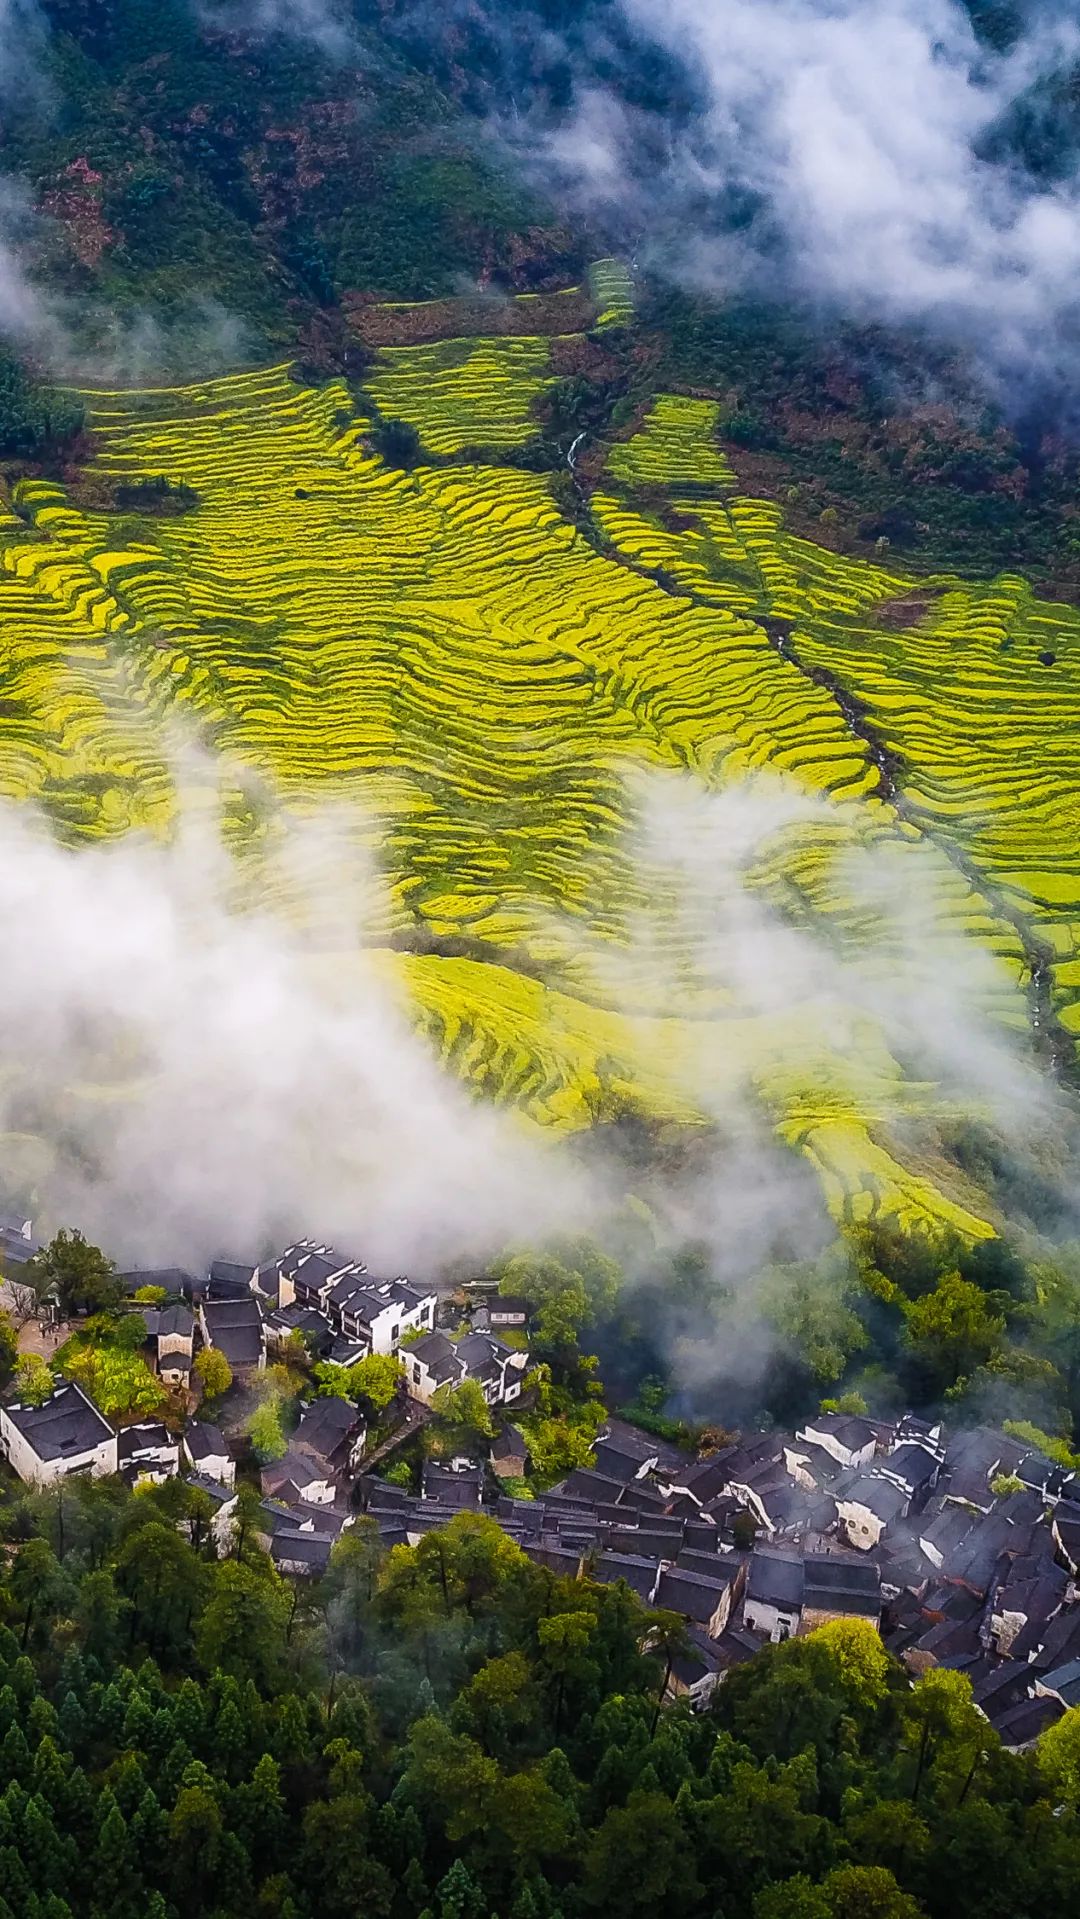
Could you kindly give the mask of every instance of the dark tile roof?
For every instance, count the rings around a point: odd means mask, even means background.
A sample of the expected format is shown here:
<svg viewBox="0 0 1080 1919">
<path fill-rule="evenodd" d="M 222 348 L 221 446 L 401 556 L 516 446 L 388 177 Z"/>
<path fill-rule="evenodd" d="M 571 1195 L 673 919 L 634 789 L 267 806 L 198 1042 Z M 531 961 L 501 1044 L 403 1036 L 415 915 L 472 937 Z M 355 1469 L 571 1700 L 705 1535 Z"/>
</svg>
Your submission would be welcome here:
<svg viewBox="0 0 1080 1919">
<path fill-rule="evenodd" d="M 479 1468 L 457 1471 L 430 1462 L 424 1467 L 423 1490 L 425 1500 L 435 1500 L 459 1510 L 479 1510 L 481 1498 L 482 1474 Z"/>
<path fill-rule="evenodd" d="M 618 1554 L 611 1552 L 601 1552 L 589 1576 L 601 1583 L 615 1583 L 622 1580 L 644 1600 L 648 1601 L 657 1577 L 658 1567 L 656 1562 L 643 1556 Z"/>
<path fill-rule="evenodd" d="M 836 1554 L 806 1553 L 804 1561 L 803 1603 L 805 1608 L 839 1611 L 878 1616 L 881 1606 L 879 1567 L 875 1562 L 862 1556 L 857 1558 Z"/>
<path fill-rule="evenodd" d="M 174 1297 L 190 1296 L 197 1284 L 192 1274 L 182 1269 L 167 1268 L 163 1269 L 138 1269 L 119 1273 L 117 1277 L 125 1292 L 129 1297 L 137 1291 L 150 1287 L 159 1288 Z"/>
<path fill-rule="evenodd" d="M 838 1505 L 852 1503 L 862 1506 L 887 1525 L 903 1516 L 908 1503 L 908 1496 L 902 1489 L 867 1471 L 862 1471 L 849 1478 L 837 1481 L 832 1488 L 832 1495 Z"/>
<path fill-rule="evenodd" d="M 1080 1657 L 1075 1657 L 1065 1663 L 1040 1676 L 1038 1684 L 1061 1699 L 1066 1707 L 1080 1706 Z"/>
<path fill-rule="evenodd" d="M 17 1401 L 7 1403 L 5 1410 L 12 1423 L 43 1462 L 61 1460 L 94 1450 L 113 1435 L 113 1429 L 77 1383 L 64 1380 L 40 1407 Z"/>
<path fill-rule="evenodd" d="M 364 1430 L 364 1422 L 353 1403 L 333 1395 L 314 1399 L 304 1412 L 292 1437 L 293 1446 L 302 1451 L 309 1451 L 322 1461 L 329 1462 Z"/>
<path fill-rule="evenodd" d="M 209 1264 L 208 1277 L 211 1287 L 223 1287 L 231 1285 L 247 1291 L 257 1270 L 256 1262 L 239 1262 L 223 1259 L 215 1259 Z"/>
<path fill-rule="evenodd" d="M 179 1453 L 179 1441 L 173 1437 L 163 1423 L 155 1421 L 147 1421 L 125 1427 L 120 1430 L 117 1443 L 118 1461 L 121 1466 L 129 1462 L 139 1454 L 146 1451 L 167 1451 L 178 1457 Z"/>
<path fill-rule="evenodd" d="M 276 1565 L 291 1566 L 302 1566 L 306 1572 L 314 1574 L 324 1571 L 328 1565 L 334 1539 L 329 1536 L 295 1531 L 283 1531 L 274 1535 L 270 1544 L 270 1557 Z"/>
<path fill-rule="evenodd" d="M 850 1452 L 858 1452 L 876 1440 L 876 1428 L 869 1420 L 860 1416 L 834 1413 L 826 1413 L 804 1421 L 804 1429 L 828 1433 L 841 1447 Z"/>
<path fill-rule="evenodd" d="M 302 1494 L 304 1487 L 325 1481 L 328 1470 L 324 1463 L 290 1446 L 281 1458 L 263 1467 L 260 1477 L 263 1490 L 273 1496 L 283 1496 L 286 1487 L 292 1487 L 296 1493 Z"/>
<path fill-rule="evenodd" d="M 190 1456 L 193 1460 L 216 1456 L 230 1457 L 224 1437 L 219 1428 L 208 1422 L 192 1422 L 187 1428 L 184 1437 L 184 1441 Z"/>
<path fill-rule="evenodd" d="M 940 1461 L 922 1445 L 915 1443 L 904 1443 L 880 1462 L 879 1470 L 895 1474 L 915 1491 L 930 1483 L 940 1468 Z"/>
<path fill-rule="evenodd" d="M 601 1474 L 593 1469 L 581 1467 L 574 1469 L 563 1483 L 566 1493 L 592 1504 L 602 1499 L 616 1505 L 623 1490 L 623 1483 Z"/>
<path fill-rule="evenodd" d="M 221 1507 L 236 1498 L 235 1489 L 225 1486 L 219 1481 L 207 1476 L 193 1472 L 185 1476 L 185 1484 L 199 1489 Z"/>
<path fill-rule="evenodd" d="M 538 1539 L 523 1540 L 521 1549 L 529 1558 L 559 1575 L 572 1578 L 577 1576 L 581 1562 L 581 1554 L 575 1549 L 564 1546 L 557 1540 L 543 1536 Z"/>
<path fill-rule="evenodd" d="M 206 1334 L 209 1342 L 223 1352 L 231 1365 L 243 1367 L 258 1364 L 264 1350 L 262 1313 L 258 1302 L 252 1295 L 243 1298 L 204 1302 L 202 1311 Z"/>
<path fill-rule="evenodd" d="M 597 1470 L 609 1478 L 630 1482 L 635 1480 L 641 1468 L 642 1461 L 602 1440 L 598 1440 L 594 1448 Z"/>
<path fill-rule="evenodd" d="M 442 1332 L 432 1331 L 405 1349 L 404 1359 L 407 1365 L 411 1359 L 416 1359 L 441 1383 L 460 1377 L 461 1367 L 456 1357 L 456 1347 Z"/>
<path fill-rule="evenodd" d="M 676 1566 L 681 1570 L 720 1578 L 728 1582 L 735 1578 L 743 1562 L 735 1555 L 723 1555 L 716 1551 L 710 1553 L 690 1548 L 680 1550 L 675 1560 Z"/>
<path fill-rule="evenodd" d="M 752 1552 L 749 1564 L 747 1591 L 747 1598 L 784 1610 L 797 1609 L 802 1605 L 804 1581 L 803 1561 L 800 1555 L 779 1550 L 758 1548 Z"/>
<path fill-rule="evenodd" d="M 730 1586 L 730 1580 L 722 1575 L 703 1575 L 695 1572 L 669 1568 L 661 1572 L 654 1603 L 658 1608 L 680 1613 L 702 1624 L 712 1617 Z"/>
<path fill-rule="evenodd" d="M 999 1713 L 989 1710 L 988 1716 L 1003 1745 L 1009 1750 L 1018 1750 L 1031 1744 L 1051 1725 L 1061 1718 L 1065 1709 L 1058 1700 L 1041 1697 L 1022 1701 Z"/>
</svg>

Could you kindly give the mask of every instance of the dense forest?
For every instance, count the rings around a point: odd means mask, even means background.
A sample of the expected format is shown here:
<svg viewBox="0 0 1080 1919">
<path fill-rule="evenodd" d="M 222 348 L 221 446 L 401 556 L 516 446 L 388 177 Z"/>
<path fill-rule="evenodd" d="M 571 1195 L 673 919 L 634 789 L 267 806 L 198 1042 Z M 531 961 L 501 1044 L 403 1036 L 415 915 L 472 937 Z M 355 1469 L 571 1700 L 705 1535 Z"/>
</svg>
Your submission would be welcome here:
<svg viewBox="0 0 1080 1919">
<path fill-rule="evenodd" d="M 77 1481 L 59 1495 L 9 1496 L 2 1509 L 5 1568 L 0 1590 L 0 1906 L 1 1919 L 202 1919 L 352 1919 L 567 1919 L 677 1911 L 692 1919 L 1030 1919 L 1080 1903 L 1080 1710 L 1068 1713 L 1028 1756 L 1003 1752 L 959 1674 L 936 1668 L 914 1683 L 861 1622 L 838 1623 L 761 1653 L 729 1675 L 705 1713 L 660 1700 L 679 1652 L 681 1621 L 647 1612 L 625 1587 L 566 1581 L 529 1562 L 494 1523 L 472 1515 L 387 1556 L 366 1519 L 340 1540 L 322 1582 L 293 1588 L 279 1579 L 257 1541 L 258 1494 L 245 1490 L 226 1557 L 215 1557 L 205 1496 L 174 1481 L 133 1496 L 115 1482 Z"/>
</svg>

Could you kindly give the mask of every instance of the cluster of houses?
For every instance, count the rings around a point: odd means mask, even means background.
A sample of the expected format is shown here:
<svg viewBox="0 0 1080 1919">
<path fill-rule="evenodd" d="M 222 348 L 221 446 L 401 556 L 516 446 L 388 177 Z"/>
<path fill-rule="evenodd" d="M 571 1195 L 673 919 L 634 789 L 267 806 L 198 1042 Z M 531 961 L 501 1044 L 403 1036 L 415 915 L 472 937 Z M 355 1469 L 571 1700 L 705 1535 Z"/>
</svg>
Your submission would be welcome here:
<svg viewBox="0 0 1080 1919">
<path fill-rule="evenodd" d="M 750 1437 L 694 1464 L 676 1449 L 614 1419 L 596 1446 L 594 1466 L 573 1471 L 558 1488 L 532 1501 L 498 1496 L 487 1509 L 533 1560 L 567 1576 L 625 1582 L 649 1604 L 683 1616 L 691 1652 L 674 1667 L 673 1686 L 701 1703 L 730 1669 L 769 1642 L 807 1633 L 831 1619 L 868 1619 L 915 1676 L 936 1664 L 967 1672 L 976 1703 L 1010 1748 L 1021 1749 L 1080 1698 L 1080 1479 L 1001 1431 L 976 1427 L 947 1436 L 941 1424 L 908 1416 L 893 1422 L 826 1413 L 791 1435 L 779 1431 Z M 419 1498 L 374 1479 L 364 1482 L 367 1506 L 387 1543 L 413 1542 L 463 1508 L 481 1508 L 486 1474 L 461 1461 L 456 1471 L 429 1468 Z"/>
<path fill-rule="evenodd" d="M 521 1329 L 528 1314 L 522 1302 L 495 1300 L 475 1317 L 473 1328 L 455 1339 L 435 1329 L 439 1295 L 404 1278 L 379 1278 L 327 1245 L 305 1239 L 287 1247 L 277 1260 L 260 1264 L 215 1260 L 202 1278 L 177 1268 L 133 1270 L 119 1276 L 133 1314 L 144 1324 L 143 1357 L 167 1386 L 191 1393 L 195 1357 L 200 1345 L 220 1350 L 240 1385 L 250 1384 L 297 1332 L 314 1359 L 349 1367 L 372 1353 L 400 1357 L 406 1391 L 419 1405 L 429 1405 L 440 1385 L 475 1379 L 492 1407 L 512 1404 L 520 1396 L 529 1354 L 499 1338 L 493 1327 Z M 223 1435 L 213 1427 L 192 1419 L 181 1437 L 160 1419 L 113 1427 L 78 1383 L 61 1380 L 43 1406 L 13 1398 L 0 1405 L 0 1453 L 24 1482 L 42 1488 L 75 1474 L 121 1474 L 133 1482 L 186 1472 L 214 1500 L 219 1526 L 227 1526 L 235 1498 L 235 1467 Z M 316 1569 L 351 1512 L 349 1497 L 367 1445 L 366 1424 L 352 1400 L 317 1398 L 304 1410 L 284 1457 L 263 1470 L 269 1545 L 277 1558 L 276 1534 L 290 1530 L 318 1531 L 318 1542 L 308 1544 L 303 1570 Z M 150 1304 L 134 1296 L 152 1291 L 162 1303 Z"/>
<path fill-rule="evenodd" d="M 439 1387 L 472 1378 L 503 1416 L 485 1457 L 426 1462 L 419 1493 L 404 1490 L 368 1470 L 366 1422 L 350 1399 L 315 1398 L 303 1410 L 283 1457 L 264 1468 L 257 1530 L 281 1572 L 304 1576 L 324 1571 L 335 1540 L 366 1509 L 386 1545 L 413 1544 L 464 1510 L 485 1511 L 537 1562 L 562 1575 L 626 1584 L 647 1603 L 684 1619 L 689 1652 L 674 1665 L 673 1686 L 700 1704 L 729 1670 L 761 1647 L 835 1619 L 868 1619 L 914 1675 L 938 1664 L 968 1673 L 976 1703 L 1010 1748 L 1024 1748 L 1080 1697 L 1080 1478 L 1004 1432 L 984 1427 L 955 1431 L 910 1415 L 889 1423 L 837 1412 L 819 1415 L 796 1431 L 755 1434 L 699 1460 L 614 1418 L 596 1443 L 594 1462 L 537 1499 L 512 1497 L 500 1483 L 526 1474 L 526 1441 L 507 1416 L 522 1396 L 528 1304 L 494 1296 L 456 1338 L 437 1328 L 438 1295 L 403 1278 L 380 1278 L 323 1244 L 303 1239 L 261 1266 L 215 1261 L 202 1281 L 172 1269 L 124 1274 L 127 1295 L 154 1286 L 164 1303 L 130 1305 L 145 1319 L 147 1360 L 169 1384 L 189 1386 L 198 1342 L 220 1349 L 242 1383 L 298 1332 L 316 1358 L 348 1367 L 371 1353 L 399 1355 L 418 1424 Z M 23 1481 L 45 1487 L 75 1472 L 160 1480 L 179 1472 L 205 1493 L 213 1536 L 226 1545 L 238 1502 L 234 1458 L 221 1431 L 193 1418 L 181 1436 L 156 1419 L 113 1428 L 78 1384 L 61 1380 L 45 1404 L 0 1403 L 0 1451 Z"/>
</svg>

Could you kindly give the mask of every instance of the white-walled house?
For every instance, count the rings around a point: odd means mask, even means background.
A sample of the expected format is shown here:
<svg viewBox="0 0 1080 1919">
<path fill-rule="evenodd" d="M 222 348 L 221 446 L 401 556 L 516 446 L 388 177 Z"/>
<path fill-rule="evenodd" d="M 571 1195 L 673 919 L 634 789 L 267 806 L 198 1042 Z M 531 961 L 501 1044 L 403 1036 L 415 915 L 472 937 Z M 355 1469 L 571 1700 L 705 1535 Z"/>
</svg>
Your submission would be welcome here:
<svg viewBox="0 0 1080 1919">
<path fill-rule="evenodd" d="M 819 1447 L 842 1467 L 856 1469 L 869 1465 L 877 1450 L 877 1430 L 869 1420 L 857 1415 L 826 1413 L 807 1421 L 796 1435 L 797 1440 Z"/>
<path fill-rule="evenodd" d="M 228 1450 L 224 1437 L 218 1428 L 206 1421 L 190 1423 L 183 1437 L 183 1447 L 186 1458 L 195 1474 L 231 1488 L 235 1485 L 235 1463 Z"/>
<path fill-rule="evenodd" d="M 258 1273 L 259 1289 L 276 1298 L 278 1309 L 296 1302 L 325 1314 L 333 1332 L 361 1341 L 365 1353 L 397 1354 L 404 1339 L 412 1332 L 428 1330 L 434 1326 L 438 1297 L 434 1290 L 413 1284 L 405 1277 L 382 1279 L 368 1272 L 362 1261 L 344 1259 L 330 1246 L 300 1240 Z"/>
<path fill-rule="evenodd" d="M 43 1405 L 14 1401 L 0 1406 L 0 1450 L 22 1481 L 33 1486 L 47 1487 L 77 1473 L 101 1477 L 118 1471 L 117 1434 L 77 1382 L 61 1381 Z"/>
<path fill-rule="evenodd" d="M 428 1405 L 441 1385 L 456 1386 L 469 1377 L 480 1384 L 489 1405 L 511 1404 L 520 1396 L 529 1358 L 528 1352 L 511 1348 L 490 1334 L 472 1332 L 455 1342 L 438 1332 L 432 1332 L 405 1351 L 402 1356 L 406 1370 L 406 1382 L 410 1395 Z"/>
<path fill-rule="evenodd" d="M 118 1470 L 133 1483 L 145 1478 L 158 1483 L 179 1473 L 180 1459 L 180 1443 L 160 1421 L 148 1420 L 123 1427 L 118 1435 L 117 1448 Z"/>
<path fill-rule="evenodd" d="M 888 1527 L 907 1514 L 910 1504 L 909 1496 L 900 1487 L 876 1474 L 858 1473 L 846 1477 L 832 1488 L 839 1522 L 851 1545 L 861 1551 L 868 1551 L 877 1547 Z"/>
</svg>

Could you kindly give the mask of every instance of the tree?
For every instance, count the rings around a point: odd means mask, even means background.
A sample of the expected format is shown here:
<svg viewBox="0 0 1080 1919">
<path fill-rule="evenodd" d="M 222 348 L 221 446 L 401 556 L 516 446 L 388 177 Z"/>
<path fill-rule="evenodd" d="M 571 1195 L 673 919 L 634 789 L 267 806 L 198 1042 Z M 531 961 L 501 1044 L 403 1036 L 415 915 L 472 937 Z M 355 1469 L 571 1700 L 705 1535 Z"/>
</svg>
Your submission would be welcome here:
<svg viewBox="0 0 1080 1919">
<path fill-rule="evenodd" d="M 662 1704 L 666 1694 L 675 1660 L 688 1652 L 690 1647 L 686 1624 L 681 1615 L 656 1609 L 650 1616 L 648 1624 L 648 1645 L 651 1652 L 659 1655 L 663 1662 L 661 1679 L 658 1687 L 655 1707 L 650 1729 L 650 1738 L 655 1736 Z"/>
<path fill-rule="evenodd" d="M 818 1386 L 831 1385 L 841 1377 L 852 1357 L 866 1348 L 870 1338 L 854 1307 L 858 1291 L 856 1270 L 846 1245 L 831 1246 L 815 1263 L 774 1267 L 760 1277 L 757 1286 L 764 1311 L 791 1351 L 809 1370 Z"/>
<path fill-rule="evenodd" d="M 216 1568 L 212 1595 L 203 1613 L 197 1633 L 197 1649 L 202 1664 L 209 1669 L 220 1669 L 242 1681 L 251 1678 L 262 1693 L 271 1693 L 281 1687 L 289 1610 L 288 1594 L 274 1573 L 258 1573 L 248 1565 L 226 1560 Z"/>
<path fill-rule="evenodd" d="M 90 1244 L 79 1230 L 64 1229 L 28 1263 L 27 1275 L 39 1295 L 55 1287 L 62 1316 L 68 1317 L 79 1311 L 90 1313 L 114 1311 L 120 1304 L 124 1296 L 114 1265 L 99 1248 Z"/>
<path fill-rule="evenodd" d="M 478 1381 L 467 1378 L 456 1385 L 446 1384 L 438 1388 L 432 1397 L 432 1408 L 435 1418 L 434 1438 L 440 1451 L 446 1454 L 471 1450 L 480 1440 L 492 1437 L 495 1429 L 490 1408 Z"/>
<path fill-rule="evenodd" d="M 693 1848 L 687 1845 L 682 1825 L 670 1800 L 658 1791 L 631 1791 L 625 1806 L 611 1809 L 589 1843 L 585 1861 L 584 1895 L 587 1904 L 605 1913 L 650 1916 L 658 1912 L 675 1911 L 696 1899 L 700 1891 L 694 1864 Z"/>
<path fill-rule="evenodd" d="M 388 419 L 379 423 L 369 434 L 371 445 L 387 466 L 412 471 L 422 456 L 422 447 L 419 434 L 415 426 L 403 419 Z"/>
<path fill-rule="evenodd" d="M 117 1585 L 131 1604 L 131 1637 L 140 1633 L 147 1647 L 159 1655 L 175 1655 L 190 1645 L 191 1624 L 205 1585 L 208 1570 L 173 1526 L 153 1518 L 128 1535 L 118 1554 L 116 1568 Z"/>
<path fill-rule="evenodd" d="M 404 1381 L 404 1369 L 401 1361 L 394 1356 L 372 1353 L 348 1369 L 349 1391 L 353 1397 L 366 1401 L 368 1406 L 376 1412 L 383 1411 L 394 1401 Z"/>
<path fill-rule="evenodd" d="M 501 1262 L 496 1269 L 501 1294 L 528 1298 L 533 1308 L 531 1344 L 540 1358 L 549 1362 L 560 1375 L 575 1376 L 582 1347 L 581 1334 L 612 1311 L 618 1296 L 621 1276 L 618 1265 L 589 1240 L 560 1241 L 541 1254 L 517 1254 Z"/>
<path fill-rule="evenodd" d="M 160 1411 L 168 1399 L 167 1389 L 138 1353 L 128 1350 L 126 1339 L 108 1343 L 75 1340 L 67 1342 L 57 1355 L 57 1362 L 64 1374 L 81 1384 L 104 1415 L 113 1420 L 151 1416 Z"/>
<path fill-rule="evenodd" d="M 927 1779 L 942 1760 L 949 1755 L 966 1763 L 985 1746 L 993 1746 L 996 1737 L 972 1702 L 970 1681 L 960 1672 L 944 1667 L 931 1669 L 918 1680 L 902 1704 L 902 1718 L 914 1758 L 911 1792 L 911 1802 L 917 1805 Z"/>
<path fill-rule="evenodd" d="M 21 1356 L 16 1366 L 14 1390 L 17 1398 L 24 1403 L 36 1406 L 43 1405 L 51 1396 L 56 1386 L 56 1379 L 50 1368 L 38 1354 L 28 1353 Z"/>
<path fill-rule="evenodd" d="M 1080 1807 L 1080 1707 L 1072 1707 L 1053 1725 L 1043 1732 L 1036 1748 L 1036 1760 L 1040 1774 L 1055 1798 L 1075 1811 Z"/>
<path fill-rule="evenodd" d="M 832 1919 L 921 1919 L 921 1909 L 915 1900 L 900 1888 L 894 1876 L 888 1869 L 878 1866 L 848 1865 L 836 1869 L 828 1874 L 822 1885 L 827 1910 Z"/>
<path fill-rule="evenodd" d="M 46 1629 L 50 1618 L 68 1593 L 68 1583 L 63 1569 L 48 1544 L 42 1538 L 31 1538 L 18 1548 L 8 1576 L 8 1589 L 21 1618 L 20 1646 L 25 1650 L 33 1633 L 40 1634 Z"/>
<path fill-rule="evenodd" d="M 568 1679 L 589 1672 L 591 1663 L 588 1657 L 597 1625 L 595 1615 L 589 1611 L 578 1610 L 556 1613 L 538 1621 L 537 1633 L 543 1663 L 554 1676 L 556 1683 L 554 1723 L 554 1735 L 557 1743 L 561 1734 L 565 1693 Z"/>
<path fill-rule="evenodd" d="M 978 1286 L 953 1271 L 943 1275 L 934 1290 L 909 1303 L 906 1309 L 906 1334 L 926 1399 L 932 1399 L 986 1363 L 998 1347 L 1005 1327 L 1004 1315 Z"/>
<path fill-rule="evenodd" d="M 252 1447 L 260 1463 L 266 1465 L 284 1456 L 287 1449 L 287 1442 L 283 1428 L 279 1404 L 275 1396 L 265 1400 L 255 1409 L 248 1423 L 248 1433 Z"/>
<path fill-rule="evenodd" d="M 207 1399 L 216 1399 L 225 1395 L 233 1384 L 233 1374 L 226 1356 L 216 1347 L 204 1346 L 194 1359 L 194 1370 L 201 1382 Z"/>
</svg>

